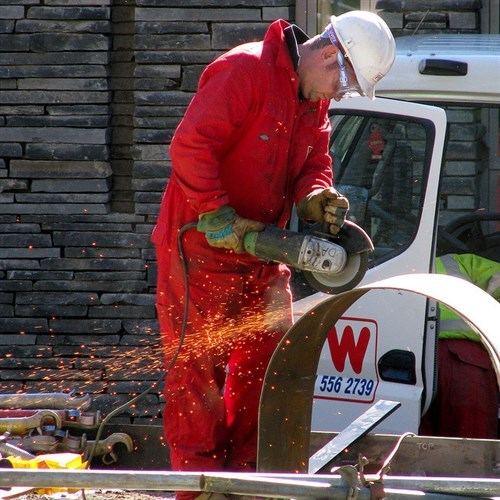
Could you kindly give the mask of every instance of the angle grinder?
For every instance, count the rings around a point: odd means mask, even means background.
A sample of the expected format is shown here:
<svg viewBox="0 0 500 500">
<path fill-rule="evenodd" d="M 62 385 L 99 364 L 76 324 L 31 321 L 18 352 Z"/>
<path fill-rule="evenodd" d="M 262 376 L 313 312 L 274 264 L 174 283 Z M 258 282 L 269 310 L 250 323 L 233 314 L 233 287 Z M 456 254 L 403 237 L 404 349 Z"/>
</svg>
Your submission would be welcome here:
<svg viewBox="0 0 500 500">
<path fill-rule="evenodd" d="M 244 245 L 247 252 L 262 260 L 280 262 L 302 271 L 305 279 L 315 290 L 331 294 L 336 294 L 354 288 L 363 278 L 368 268 L 368 256 L 374 249 L 372 241 L 363 229 L 351 221 L 345 221 L 344 225 L 337 235 L 333 235 L 320 225 L 315 225 L 306 233 L 300 233 L 271 226 L 267 226 L 262 232 L 250 232 L 245 235 Z"/>
</svg>

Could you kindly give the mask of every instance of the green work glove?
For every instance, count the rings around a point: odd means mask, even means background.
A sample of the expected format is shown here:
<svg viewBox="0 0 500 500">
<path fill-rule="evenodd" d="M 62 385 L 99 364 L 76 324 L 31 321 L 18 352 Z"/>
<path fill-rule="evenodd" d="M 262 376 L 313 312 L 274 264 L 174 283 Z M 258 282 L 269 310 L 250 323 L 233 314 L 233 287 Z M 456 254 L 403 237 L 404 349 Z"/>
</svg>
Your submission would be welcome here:
<svg viewBox="0 0 500 500">
<path fill-rule="evenodd" d="M 262 231 L 265 226 L 263 223 L 239 217 L 234 210 L 234 209 L 226 205 L 217 210 L 200 214 L 197 226 L 197 230 L 205 234 L 208 244 L 213 247 L 230 249 L 235 251 L 235 253 L 244 253 L 244 238 L 245 234 L 251 231 Z"/>
<path fill-rule="evenodd" d="M 297 206 L 297 214 L 300 219 L 308 222 L 329 223 L 329 232 L 332 234 L 337 234 L 344 224 L 346 214 L 349 208 L 349 202 L 344 196 L 332 187 L 328 188 L 322 188 L 315 190 L 302 199 Z"/>
</svg>

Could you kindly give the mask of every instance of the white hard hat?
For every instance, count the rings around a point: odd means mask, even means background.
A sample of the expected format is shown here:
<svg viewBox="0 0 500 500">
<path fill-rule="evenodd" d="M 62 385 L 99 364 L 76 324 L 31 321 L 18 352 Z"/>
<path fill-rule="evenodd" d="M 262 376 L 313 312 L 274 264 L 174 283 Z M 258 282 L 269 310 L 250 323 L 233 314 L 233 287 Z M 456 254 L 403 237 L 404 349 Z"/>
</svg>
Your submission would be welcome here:
<svg viewBox="0 0 500 500">
<path fill-rule="evenodd" d="M 394 62 L 396 51 L 394 37 L 383 19 L 374 13 L 363 11 L 351 11 L 338 16 L 331 16 L 331 22 L 334 32 L 354 70 L 361 89 L 369 98 L 374 99 L 375 95 L 374 87 L 377 82 L 387 74 Z"/>
</svg>

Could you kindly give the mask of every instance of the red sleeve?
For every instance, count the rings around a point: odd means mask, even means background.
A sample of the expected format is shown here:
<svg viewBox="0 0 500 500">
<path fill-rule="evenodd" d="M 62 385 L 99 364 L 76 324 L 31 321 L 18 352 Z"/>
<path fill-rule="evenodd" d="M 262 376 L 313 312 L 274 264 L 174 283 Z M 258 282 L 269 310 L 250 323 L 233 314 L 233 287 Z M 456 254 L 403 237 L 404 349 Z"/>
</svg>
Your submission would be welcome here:
<svg viewBox="0 0 500 500">
<path fill-rule="evenodd" d="M 308 155 L 300 174 L 297 179 L 294 186 L 294 200 L 296 204 L 312 191 L 319 188 L 327 188 L 332 186 L 333 180 L 332 162 L 329 153 L 329 146 L 331 131 L 331 125 L 328 116 L 328 103 L 324 102 L 322 111 L 321 124 L 316 133 L 316 139 Z"/>
<path fill-rule="evenodd" d="M 244 121 L 248 113 L 253 97 L 252 79 L 248 67 L 248 61 L 244 62 L 241 57 L 239 62 L 222 59 L 215 61 L 203 73 L 197 93 L 191 102 L 183 119 L 177 129 L 170 147 L 170 151 L 174 172 L 193 209 L 199 214 L 219 208 L 229 203 L 227 193 L 222 189 L 219 174 L 219 160 L 231 141 L 231 135 Z"/>
</svg>

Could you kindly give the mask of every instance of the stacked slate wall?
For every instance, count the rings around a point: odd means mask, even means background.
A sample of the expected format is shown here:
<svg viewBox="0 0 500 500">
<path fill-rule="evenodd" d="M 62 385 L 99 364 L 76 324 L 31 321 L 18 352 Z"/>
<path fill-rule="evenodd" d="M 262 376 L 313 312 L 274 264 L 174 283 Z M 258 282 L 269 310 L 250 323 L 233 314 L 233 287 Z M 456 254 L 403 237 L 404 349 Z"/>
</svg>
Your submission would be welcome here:
<svg viewBox="0 0 500 500">
<path fill-rule="evenodd" d="M 281 17 L 293 21 L 293 3 L 289 0 L 194 1 L 190 0 L 20 0 L 13 5 L 10 0 L 0 0 L 0 393 L 74 391 L 92 394 L 93 407 L 106 413 L 150 385 L 162 368 L 159 332 L 155 314 L 155 254 L 149 238 L 170 172 L 168 144 L 195 90 L 202 68 L 235 43 L 261 38 L 271 20 Z M 157 388 L 135 407 L 126 411 L 117 421 L 156 421 L 161 415 L 161 388 Z"/>
<path fill-rule="evenodd" d="M 487 165 L 488 158 L 485 143 L 485 129 L 481 121 L 481 108 L 447 106 L 445 110 L 449 124 L 449 142 L 445 157 L 445 166 L 440 195 L 440 223 L 445 224 L 459 216 L 479 208 L 480 198 L 480 174 Z M 395 36 L 411 35 L 415 33 L 423 34 L 452 33 L 480 33 L 482 0 L 378 0 L 376 6 L 381 10 L 380 15 L 388 24 Z"/>
</svg>

